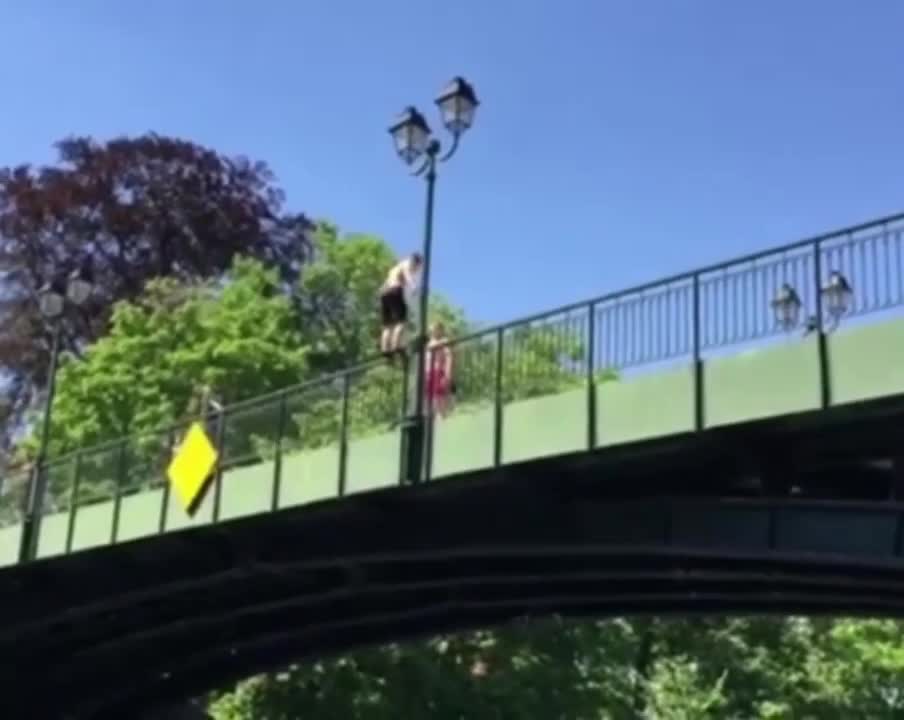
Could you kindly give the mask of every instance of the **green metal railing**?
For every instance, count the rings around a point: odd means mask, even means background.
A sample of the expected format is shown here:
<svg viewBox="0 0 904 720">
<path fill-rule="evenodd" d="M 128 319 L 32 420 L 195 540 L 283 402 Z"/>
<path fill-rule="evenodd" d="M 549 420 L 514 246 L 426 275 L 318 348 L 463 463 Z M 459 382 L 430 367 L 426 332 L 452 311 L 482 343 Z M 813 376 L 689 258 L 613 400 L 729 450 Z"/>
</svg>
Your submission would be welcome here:
<svg viewBox="0 0 904 720">
<path fill-rule="evenodd" d="M 832 402 L 825 338 L 839 318 L 831 318 L 821 291 L 833 271 L 843 273 L 853 289 L 845 318 L 904 306 L 904 213 L 528 317 L 450 341 L 455 363 L 456 410 L 480 407 L 493 408 L 493 464 L 501 464 L 506 404 L 571 389 L 587 389 L 587 448 L 596 447 L 596 386 L 601 378 L 643 366 L 687 362 L 699 370 L 706 356 L 789 332 L 803 333 L 808 326 L 818 337 L 823 405 Z M 223 474 L 247 466 L 272 462 L 268 507 L 273 511 L 283 506 L 285 459 L 301 450 L 336 447 L 335 495 L 346 494 L 349 444 L 399 425 L 412 398 L 413 378 L 408 368 L 373 360 L 285 390 L 232 405 L 205 418 L 211 437 L 215 437 L 221 454 L 211 486 L 210 521 L 221 520 Z M 141 492 L 160 490 L 160 511 L 150 532 L 166 532 L 174 510 L 164 472 L 188 423 L 182 423 L 150 433 L 122 438 L 50 459 L 39 471 L 46 475 L 46 495 L 38 504 L 40 514 L 69 513 L 65 551 L 72 550 L 79 508 L 112 501 L 109 543 L 122 540 L 125 500 Z M 21 522 L 34 472 L 9 471 L 0 478 L 0 528 Z M 797 322 L 778 325 L 772 301 L 785 285 L 793 287 L 800 302 Z M 698 374 L 695 384 L 695 426 L 703 429 L 703 384 Z M 431 479 L 433 436 L 429 427 L 423 479 Z"/>
</svg>

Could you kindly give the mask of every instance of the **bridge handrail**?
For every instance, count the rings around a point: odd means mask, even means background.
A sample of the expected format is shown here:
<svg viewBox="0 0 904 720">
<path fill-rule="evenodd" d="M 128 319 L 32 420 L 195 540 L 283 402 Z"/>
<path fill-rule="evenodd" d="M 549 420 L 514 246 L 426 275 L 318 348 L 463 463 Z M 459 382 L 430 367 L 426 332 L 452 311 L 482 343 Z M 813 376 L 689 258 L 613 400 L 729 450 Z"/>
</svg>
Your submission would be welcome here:
<svg viewBox="0 0 904 720">
<path fill-rule="evenodd" d="M 821 244 L 898 223 L 904 223 L 904 211 L 810 237 L 680 273 L 533 314 L 481 329 L 451 340 L 449 345 L 460 345 L 485 336 L 498 335 L 512 329 L 554 317 L 671 285 L 760 260 L 806 248 L 819 248 Z M 222 412 L 230 413 L 316 387 L 328 385 L 344 378 L 365 372 L 386 362 L 382 356 L 375 356 L 351 366 L 325 374 L 264 394 L 229 404 Z M 49 457 L 44 466 L 65 462 L 79 454 L 113 448 L 129 439 L 149 434 L 164 435 L 183 429 L 187 422 L 183 419 L 143 433 L 131 433 Z M 220 411 L 213 411 L 194 417 L 211 423 L 220 415 Z M 15 468 L 7 468 L 6 475 Z"/>
</svg>

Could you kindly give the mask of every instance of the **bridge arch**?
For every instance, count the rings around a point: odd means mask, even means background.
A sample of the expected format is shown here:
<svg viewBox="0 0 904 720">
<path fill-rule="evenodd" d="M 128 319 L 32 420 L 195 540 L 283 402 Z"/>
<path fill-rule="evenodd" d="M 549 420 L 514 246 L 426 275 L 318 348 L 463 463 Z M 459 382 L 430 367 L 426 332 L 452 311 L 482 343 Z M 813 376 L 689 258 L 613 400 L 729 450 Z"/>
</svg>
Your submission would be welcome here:
<svg viewBox="0 0 904 720">
<path fill-rule="evenodd" d="M 765 421 L 609 450 L 526 463 L 411 488 L 390 489 L 78 553 L 0 571 L 5 623 L 0 631 L 0 655 L 11 660 L 5 697 L 36 717 L 121 718 L 147 703 L 174 701 L 238 678 L 297 660 L 344 652 L 361 646 L 550 615 L 609 616 L 629 614 L 789 612 L 897 616 L 904 614 L 904 507 L 871 491 L 845 498 L 832 489 L 829 499 L 817 497 L 821 488 L 861 487 L 864 479 L 893 491 L 902 466 L 887 454 L 897 445 L 901 402 L 839 414 L 831 427 L 798 418 L 793 425 Z M 776 443 L 796 449 L 783 458 L 775 454 Z"/>
</svg>

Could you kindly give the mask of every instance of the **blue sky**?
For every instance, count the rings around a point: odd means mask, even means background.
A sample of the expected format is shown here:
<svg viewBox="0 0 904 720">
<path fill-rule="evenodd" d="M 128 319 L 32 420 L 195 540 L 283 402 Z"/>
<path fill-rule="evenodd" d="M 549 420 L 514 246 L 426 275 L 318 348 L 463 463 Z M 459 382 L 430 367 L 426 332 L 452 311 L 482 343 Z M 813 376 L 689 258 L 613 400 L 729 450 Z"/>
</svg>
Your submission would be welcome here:
<svg viewBox="0 0 904 720">
<path fill-rule="evenodd" d="M 49 161 L 52 141 L 73 132 L 103 138 L 152 130 L 189 138 L 226 152 L 266 160 L 278 174 L 292 208 L 334 220 L 345 230 L 381 233 L 402 253 L 420 247 L 423 209 L 423 184 L 408 177 L 392 149 L 386 126 L 403 105 L 418 104 L 439 131 L 433 97 L 449 78 L 460 73 L 472 81 L 483 103 L 458 155 L 443 169 L 438 186 L 433 285 L 482 321 L 503 320 L 904 208 L 904 4 L 898 0 L 756 0 L 459 0 L 453 4 L 406 0 L 331 0 L 228 2 L 209 0 L 8 0 L 0 6 L 0 74 L 5 90 L 0 118 L 0 164 Z"/>
</svg>

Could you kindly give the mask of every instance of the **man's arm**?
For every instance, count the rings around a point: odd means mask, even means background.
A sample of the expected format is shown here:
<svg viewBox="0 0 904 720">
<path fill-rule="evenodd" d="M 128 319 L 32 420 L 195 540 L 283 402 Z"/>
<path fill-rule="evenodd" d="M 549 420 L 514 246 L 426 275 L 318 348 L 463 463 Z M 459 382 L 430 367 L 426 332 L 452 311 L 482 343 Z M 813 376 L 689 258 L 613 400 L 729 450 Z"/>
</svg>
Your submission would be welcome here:
<svg viewBox="0 0 904 720">
<path fill-rule="evenodd" d="M 403 269 L 403 275 L 407 289 L 413 294 L 418 291 L 420 285 L 421 275 L 421 270 L 413 271 L 407 262 Z"/>
</svg>

